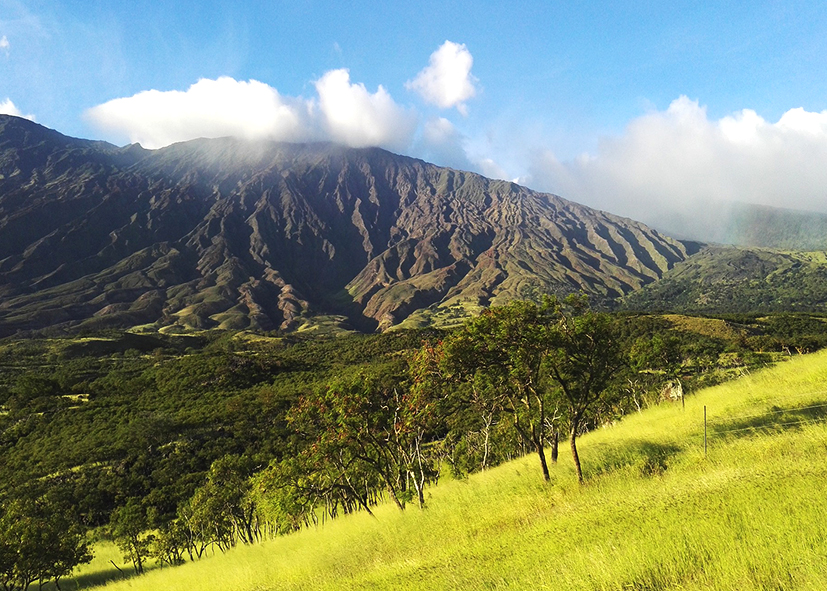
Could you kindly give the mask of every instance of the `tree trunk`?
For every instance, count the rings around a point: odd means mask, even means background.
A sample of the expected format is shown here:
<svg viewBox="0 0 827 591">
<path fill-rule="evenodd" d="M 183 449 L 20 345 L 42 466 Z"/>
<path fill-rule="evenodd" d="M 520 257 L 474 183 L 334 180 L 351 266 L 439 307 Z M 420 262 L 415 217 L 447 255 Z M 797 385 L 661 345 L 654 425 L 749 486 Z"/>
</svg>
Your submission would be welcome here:
<svg viewBox="0 0 827 591">
<path fill-rule="evenodd" d="M 572 455 L 576 470 L 577 477 L 580 484 L 584 483 L 582 472 L 581 465 L 576 445 L 576 440 L 578 424 L 578 421 L 573 421 L 570 438 L 570 440 Z"/>
<path fill-rule="evenodd" d="M 548 467 L 544 451 L 543 442 L 544 441 L 540 440 L 535 443 L 535 447 L 539 457 L 543 474 L 544 480 L 548 482 L 550 480 L 550 476 Z"/>
<path fill-rule="evenodd" d="M 555 427 L 552 432 L 551 443 L 551 463 L 556 464 L 558 460 L 559 450 L 559 430 Z"/>
<path fill-rule="evenodd" d="M 482 462 L 482 471 L 486 470 L 488 462 L 489 451 L 490 441 L 490 434 L 491 428 L 493 421 L 493 411 L 485 418 L 484 431 L 484 452 Z"/>
<path fill-rule="evenodd" d="M 420 510 L 425 509 L 424 488 L 424 482 L 419 479 L 416 474 L 412 474 L 414 482 L 414 486 L 417 493 L 418 506 Z"/>
<path fill-rule="evenodd" d="M 405 507 L 400 500 L 396 493 L 395 489 L 389 484 L 385 484 L 388 491 L 396 505 L 399 509 L 404 511 Z"/>
<path fill-rule="evenodd" d="M 425 508 L 424 489 L 426 478 L 422 458 L 421 441 L 424 436 L 424 432 L 420 432 L 415 440 L 415 452 L 416 464 L 418 469 L 410 472 L 412 478 L 417 492 L 419 509 L 421 510 Z"/>
</svg>

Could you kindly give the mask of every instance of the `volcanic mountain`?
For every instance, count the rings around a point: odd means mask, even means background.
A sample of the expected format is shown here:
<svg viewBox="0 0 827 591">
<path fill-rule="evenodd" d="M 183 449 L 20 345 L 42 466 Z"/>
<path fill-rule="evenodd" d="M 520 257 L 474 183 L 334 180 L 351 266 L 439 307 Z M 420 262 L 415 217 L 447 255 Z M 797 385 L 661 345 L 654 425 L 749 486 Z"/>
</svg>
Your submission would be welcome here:
<svg viewBox="0 0 827 591">
<path fill-rule="evenodd" d="M 381 330 L 413 317 L 554 293 L 585 291 L 599 300 L 618 297 L 655 280 L 689 254 L 686 245 L 662 235 L 644 225 L 508 182 L 437 166 L 375 148 L 353 149 L 331 144 L 296 144 L 228 139 L 195 140 L 152 151 L 133 145 L 124 147 L 70 138 L 21 118 L 0 115 L 0 335 L 38 328 L 96 328 L 144 325 L 166 329 L 212 327 L 292 330 L 321 315 L 337 315 L 353 328 Z"/>
</svg>

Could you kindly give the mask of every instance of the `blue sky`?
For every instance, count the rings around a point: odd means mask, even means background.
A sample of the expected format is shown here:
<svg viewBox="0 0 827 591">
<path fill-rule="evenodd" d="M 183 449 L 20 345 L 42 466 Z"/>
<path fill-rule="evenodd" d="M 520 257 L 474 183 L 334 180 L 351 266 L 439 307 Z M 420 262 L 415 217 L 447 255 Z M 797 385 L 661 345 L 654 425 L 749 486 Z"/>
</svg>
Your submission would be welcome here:
<svg viewBox="0 0 827 591">
<path fill-rule="evenodd" d="M 636 218 L 710 198 L 827 211 L 827 178 L 822 178 L 827 149 L 827 5 L 815 2 L 469 2 L 284 2 L 228 1 L 0 0 L 0 111 L 26 116 L 69 135 L 127 143 L 135 140 L 151 147 L 203 135 L 266 135 L 285 140 L 330 139 L 354 145 L 374 144 L 443 164 L 509 179 Z"/>
</svg>

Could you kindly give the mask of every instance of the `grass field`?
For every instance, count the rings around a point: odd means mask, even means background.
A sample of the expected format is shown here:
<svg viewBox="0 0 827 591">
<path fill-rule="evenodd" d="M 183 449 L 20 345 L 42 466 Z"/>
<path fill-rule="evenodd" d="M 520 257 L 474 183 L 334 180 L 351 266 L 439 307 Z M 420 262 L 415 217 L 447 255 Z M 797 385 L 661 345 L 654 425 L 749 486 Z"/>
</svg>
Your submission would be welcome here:
<svg viewBox="0 0 827 591">
<path fill-rule="evenodd" d="M 552 468 L 552 482 L 544 484 L 535 457 L 530 456 L 462 480 L 444 481 L 428 491 L 428 509 L 400 512 L 390 505 L 378 507 L 375 518 L 360 513 L 302 532 L 179 567 L 153 570 L 142 577 L 110 582 L 105 589 L 257 591 L 275 589 L 573 589 L 581 590 L 730 589 L 827 589 L 827 352 L 806 356 L 698 393 L 686 400 L 686 406 L 664 404 L 582 437 L 580 447 L 587 484 L 578 487 L 567 449 L 562 447 L 560 464 Z M 81 571 L 77 582 L 91 582 L 101 560 Z M 708 455 L 704 453 L 704 406 L 708 416 Z M 71 579 L 62 588 L 76 588 Z"/>
</svg>

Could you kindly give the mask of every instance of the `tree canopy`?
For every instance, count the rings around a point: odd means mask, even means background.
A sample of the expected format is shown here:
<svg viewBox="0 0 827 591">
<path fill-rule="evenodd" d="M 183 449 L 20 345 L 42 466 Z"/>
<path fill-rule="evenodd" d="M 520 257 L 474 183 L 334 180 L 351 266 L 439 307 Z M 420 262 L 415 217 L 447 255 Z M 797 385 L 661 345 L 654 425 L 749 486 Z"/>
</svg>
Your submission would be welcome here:
<svg viewBox="0 0 827 591">
<path fill-rule="evenodd" d="M 592 311 L 584 297 L 572 296 L 562 302 L 551 296 L 540 303 L 516 301 L 505 306 L 488 308 L 442 342 L 438 361 L 446 378 L 470 383 L 475 394 L 486 392 L 484 403 L 497 412 L 510 415 L 514 429 L 525 444 L 538 455 L 544 479 L 550 479 L 544 448 L 550 442 L 555 460 L 559 429 L 564 423 L 568 426 L 571 448 L 579 481 L 584 481 L 575 441 L 590 413 L 594 415 L 604 411 L 619 391 L 611 390 L 613 380 L 626 365 L 615 320 L 607 314 Z"/>
</svg>

